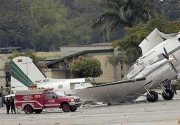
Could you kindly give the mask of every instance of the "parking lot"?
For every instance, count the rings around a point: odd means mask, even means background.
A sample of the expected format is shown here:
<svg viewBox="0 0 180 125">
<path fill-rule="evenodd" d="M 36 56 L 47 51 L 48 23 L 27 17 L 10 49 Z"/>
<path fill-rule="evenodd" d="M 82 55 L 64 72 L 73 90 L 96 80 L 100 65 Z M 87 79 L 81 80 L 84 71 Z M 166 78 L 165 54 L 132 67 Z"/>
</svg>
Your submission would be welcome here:
<svg viewBox="0 0 180 125">
<path fill-rule="evenodd" d="M 6 114 L 6 110 L 4 107 L 0 109 L 0 125 L 178 125 L 178 120 L 180 120 L 180 92 L 179 90 L 177 96 L 176 94 L 173 100 L 167 101 L 163 100 L 161 96 L 159 96 L 159 98 L 158 102 L 152 103 L 146 102 L 144 97 L 139 98 L 141 101 L 134 102 L 133 104 L 131 103 L 107 106 L 97 106 L 83 107 L 79 108 L 76 112 L 71 112 L 65 113 L 63 112 L 59 109 L 51 109 L 45 110 L 40 114 L 32 114 L 28 115 L 26 114 L 22 111 L 20 111 L 20 114 Z"/>
</svg>

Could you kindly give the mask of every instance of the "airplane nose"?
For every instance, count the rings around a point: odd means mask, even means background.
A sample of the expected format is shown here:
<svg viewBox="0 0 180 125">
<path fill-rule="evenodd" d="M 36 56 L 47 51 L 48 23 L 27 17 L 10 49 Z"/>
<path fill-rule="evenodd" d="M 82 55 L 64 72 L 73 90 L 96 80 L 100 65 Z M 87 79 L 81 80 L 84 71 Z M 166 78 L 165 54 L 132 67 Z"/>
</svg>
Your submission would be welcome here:
<svg viewBox="0 0 180 125">
<path fill-rule="evenodd" d="M 175 59 L 173 58 L 169 58 L 169 60 L 167 61 L 171 62 Z"/>
<path fill-rule="evenodd" d="M 176 68 L 173 64 L 172 61 L 175 59 L 173 58 L 169 58 L 168 62 L 169 60 L 170 71 L 172 69 L 177 73 L 178 73 Z"/>
</svg>

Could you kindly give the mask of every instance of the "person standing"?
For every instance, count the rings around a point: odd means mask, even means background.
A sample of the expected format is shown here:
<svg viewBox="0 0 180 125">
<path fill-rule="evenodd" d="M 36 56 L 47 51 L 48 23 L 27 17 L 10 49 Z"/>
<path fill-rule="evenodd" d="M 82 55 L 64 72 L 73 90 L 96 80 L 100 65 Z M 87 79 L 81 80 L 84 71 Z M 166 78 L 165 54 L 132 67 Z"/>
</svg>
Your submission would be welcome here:
<svg viewBox="0 0 180 125">
<path fill-rule="evenodd" d="M 8 98 L 6 98 L 5 103 L 6 101 L 6 106 L 7 114 L 9 114 L 10 106 L 10 102 Z"/>
<path fill-rule="evenodd" d="M 13 114 L 13 110 L 15 115 L 16 113 L 14 101 L 14 99 L 11 95 L 10 100 L 10 104 L 11 110 L 11 114 Z"/>
<path fill-rule="evenodd" d="M 4 89 L 2 85 L 0 90 L 1 94 L 1 98 L 4 105 L 6 102 L 4 95 L 5 90 Z"/>
<path fill-rule="evenodd" d="M 0 107 L 3 107 L 3 102 L 1 90 L 0 92 Z"/>
<path fill-rule="evenodd" d="M 3 107 L 2 97 L 0 95 L 0 108 Z"/>
</svg>

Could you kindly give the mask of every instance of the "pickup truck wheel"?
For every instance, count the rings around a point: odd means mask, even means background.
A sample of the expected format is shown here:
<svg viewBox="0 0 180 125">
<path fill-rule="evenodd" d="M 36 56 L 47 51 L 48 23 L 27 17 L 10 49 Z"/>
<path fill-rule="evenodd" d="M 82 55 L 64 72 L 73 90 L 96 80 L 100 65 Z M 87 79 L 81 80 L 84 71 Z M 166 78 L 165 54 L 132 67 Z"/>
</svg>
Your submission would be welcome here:
<svg viewBox="0 0 180 125">
<path fill-rule="evenodd" d="M 42 112 L 42 109 L 38 109 L 34 110 L 34 112 L 38 114 Z"/>
<path fill-rule="evenodd" d="M 69 112 L 70 111 L 70 107 L 69 104 L 63 104 L 62 107 L 63 112 Z"/>
<path fill-rule="evenodd" d="M 71 107 L 70 111 L 71 109 L 71 112 L 75 112 L 77 109 L 77 107 Z"/>
<path fill-rule="evenodd" d="M 29 114 L 33 113 L 33 109 L 31 105 L 26 105 L 24 109 L 25 113 L 28 114 Z"/>
</svg>

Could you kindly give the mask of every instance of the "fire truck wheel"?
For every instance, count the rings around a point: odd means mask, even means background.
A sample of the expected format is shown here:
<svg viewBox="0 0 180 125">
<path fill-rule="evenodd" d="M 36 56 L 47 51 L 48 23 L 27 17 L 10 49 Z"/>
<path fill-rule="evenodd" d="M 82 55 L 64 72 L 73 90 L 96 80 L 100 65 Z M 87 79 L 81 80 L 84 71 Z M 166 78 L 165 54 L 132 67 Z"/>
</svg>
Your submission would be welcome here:
<svg viewBox="0 0 180 125">
<path fill-rule="evenodd" d="M 69 104 L 66 103 L 62 105 L 62 108 L 63 112 L 69 112 L 70 111 L 70 107 Z"/>
<path fill-rule="evenodd" d="M 34 110 L 34 112 L 38 114 L 42 112 L 42 109 L 38 109 Z"/>
<path fill-rule="evenodd" d="M 31 105 L 26 105 L 24 109 L 25 113 L 28 114 L 29 114 L 33 113 L 33 109 Z"/>
<path fill-rule="evenodd" d="M 71 112 L 75 112 L 77 109 L 77 107 L 72 107 L 70 108 Z"/>
</svg>

